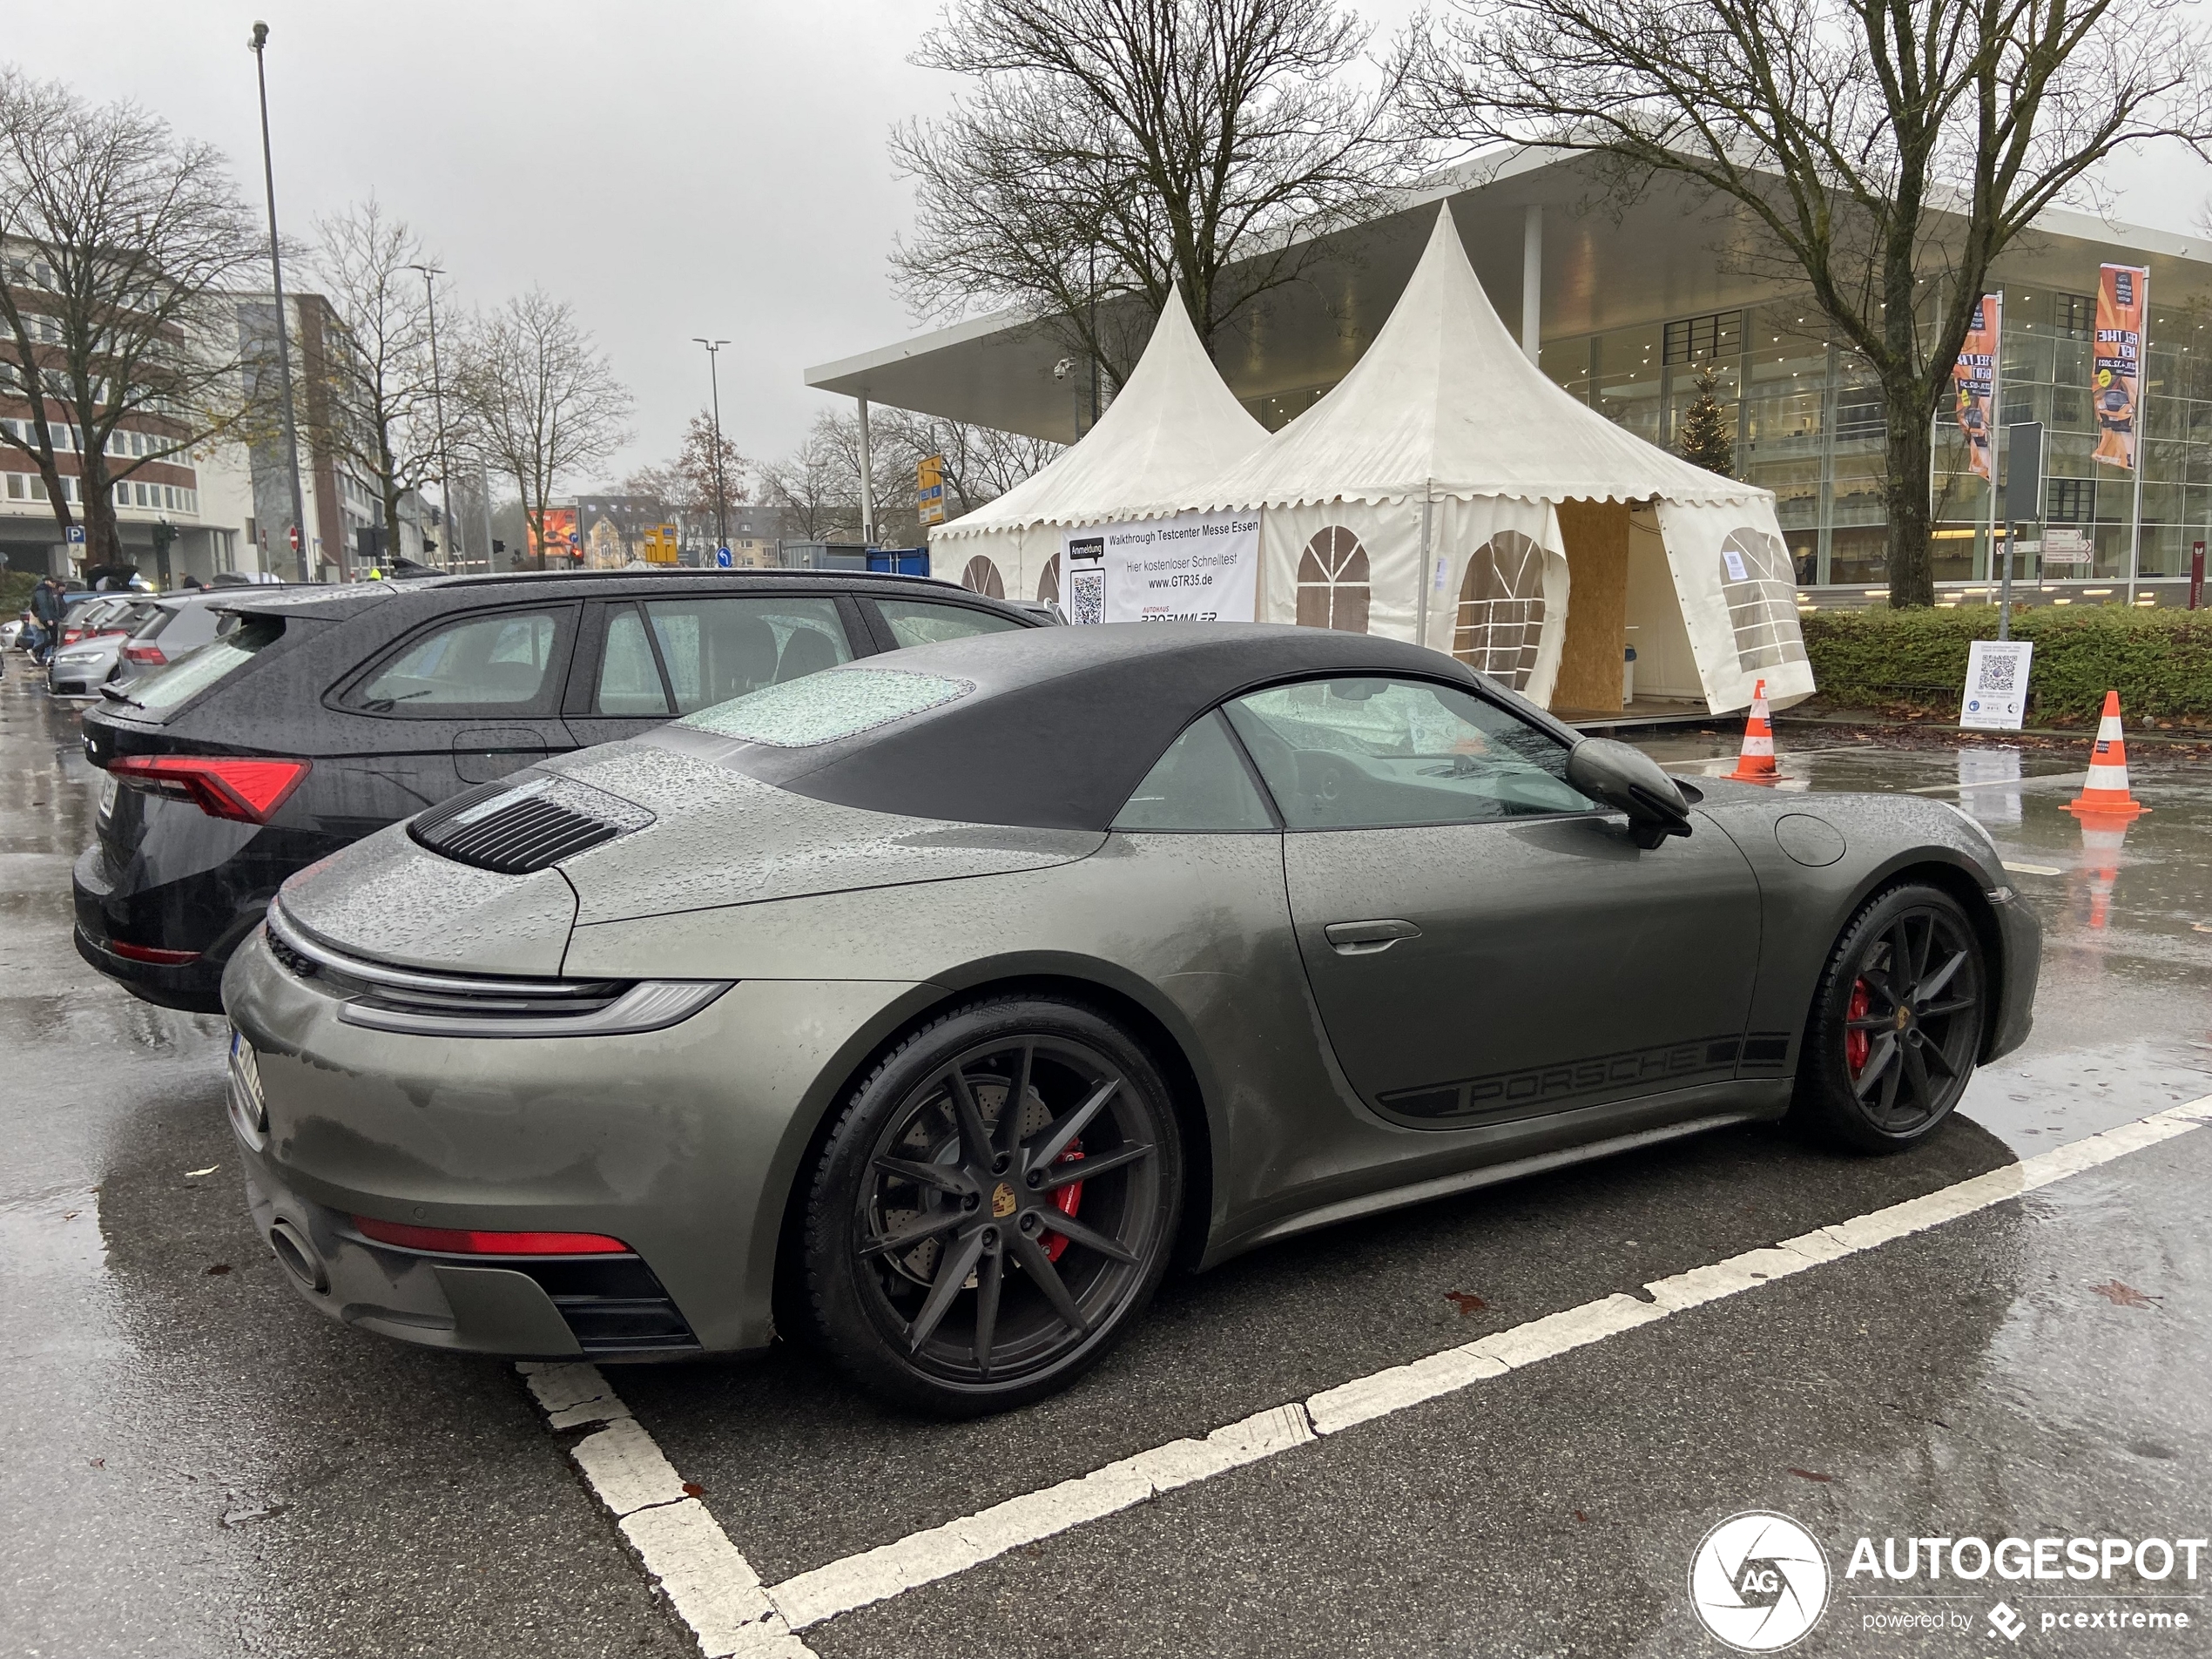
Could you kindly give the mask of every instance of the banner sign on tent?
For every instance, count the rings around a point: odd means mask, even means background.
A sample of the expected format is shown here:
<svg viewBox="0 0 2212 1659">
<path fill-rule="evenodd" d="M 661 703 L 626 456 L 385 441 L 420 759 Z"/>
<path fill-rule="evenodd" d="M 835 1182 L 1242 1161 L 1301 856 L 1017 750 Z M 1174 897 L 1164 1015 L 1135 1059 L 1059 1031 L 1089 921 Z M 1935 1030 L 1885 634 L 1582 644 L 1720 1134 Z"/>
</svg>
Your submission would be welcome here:
<svg viewBox="0 0 2212 1659">
<path fill-rule="evenodd" d="M 1171 517 L 1084 528 L 1063 532 L 1064 606 L 1071 624 L 1137 621 L 1255 621 L 1260 547 L 1258 513 L 1186 513 Z"/>
<path fill-rule="evenodd" d="M 1986 481 L 1994 482 L 1992 439 L 1994 385 L 2001 327 L 2001 296 L 1986 293 L 1978 301 L 1972 323 L 1954 364 L 1952 374 L 1957 401 L 1957 421 L 1968 448 L 1969 468 Z"/>
<path fill-rule="evenodd" d="M 2096 307 L 2093 366 L 2093 403 L 2099 435 L 2091 458 L 2097 462 L 2131 469 L 2135 466 L 2140 368 L 2147 314 L 2148 268 L 2102 265 Z"/>
<path fill-rule="evenodd" d="M 1959 725 L 1967 729 L 2020 730 L 2027 700 L 2033 641 L 1976 640 L 1972 642 Z"/>
</svg>

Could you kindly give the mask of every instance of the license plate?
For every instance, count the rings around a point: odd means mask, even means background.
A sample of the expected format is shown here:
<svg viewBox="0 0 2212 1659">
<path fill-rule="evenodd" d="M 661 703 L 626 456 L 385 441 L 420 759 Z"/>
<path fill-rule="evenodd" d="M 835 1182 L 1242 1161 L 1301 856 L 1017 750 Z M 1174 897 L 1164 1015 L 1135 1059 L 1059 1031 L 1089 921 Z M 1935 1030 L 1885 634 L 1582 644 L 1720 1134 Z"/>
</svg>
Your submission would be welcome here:
<svg viewBox="0 0 2212 1659">
<path fill-rule="evenodd" d="M 258 1057 L 253 1046 L 233 1027 L 230 1044 L 231 1094 L 233 1108 L 243 1126 L 258 1137 L 267 1130 L 267 1119 L 266 1102 L 258 1068 Z"/>
<path fill-rule="evenodd" d="M 98 797 L 98 815 L 104 821 L 111 817 L 119 792 L 119 780 L 115 774 L 110 772 L 104 775 Z"/>
</svg>

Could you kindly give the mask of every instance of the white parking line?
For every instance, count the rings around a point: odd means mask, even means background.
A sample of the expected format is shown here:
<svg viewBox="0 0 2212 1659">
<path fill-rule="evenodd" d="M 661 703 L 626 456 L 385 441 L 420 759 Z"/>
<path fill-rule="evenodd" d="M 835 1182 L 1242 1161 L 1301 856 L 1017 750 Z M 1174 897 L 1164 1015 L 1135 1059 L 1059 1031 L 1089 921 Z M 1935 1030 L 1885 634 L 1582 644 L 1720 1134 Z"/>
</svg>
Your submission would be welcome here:
<svg viewBox="0 0 2212 1659">
<path fill-rule="evenodd" d="M 1651 1302 L 1617 1293 L 1406 1365 L 1391 1367 L 1220 1429 L 1201 1440 L 1178 1440 L 1064 1482 L 793 1576 L 766 1592 L 793 1630 L 808 1627 L 970 1568 L 997 1555 L 1192 1483 L 1587 1345 L 1949 1221 L 2202 1126 L 2212 1099 L 2209 1096 L 1910 1201 L 1648 1285 Z"/>
<path fill-rule="evenodd" d="M 1899 1204 L 1645 1285 L 1650 1300 L 1616 1293 L 1401 1366 L 1386 1368 L 1216 1429 L 1204 1438 L 1175 1440 L 1075 1478 L 810 1570 L 767 1588 L 591 1365 L 522 1366 L 554 1429 L 602 1424 L 571 1450 L 577 1465 L 708 1656 L 796 1659 L 811 1652 L 793 1632 L 954 1575 L 1010 1551 L 1188 1486 L 1581 1347 L 1973 1213 L 2212 1123 L 2210 1095 Z"/>
<path fill-rule="evenodd" d="M 519 1365 L 552 1430 L 598 1426 L 570 1449 L 586 1482 L 617 1519 L 619 1528 L 709 1659 L 816 1659 L 765 1594 L 757 1574 L 607 1383 L 596 1366 L 584 1363 Z"/>
</svg>

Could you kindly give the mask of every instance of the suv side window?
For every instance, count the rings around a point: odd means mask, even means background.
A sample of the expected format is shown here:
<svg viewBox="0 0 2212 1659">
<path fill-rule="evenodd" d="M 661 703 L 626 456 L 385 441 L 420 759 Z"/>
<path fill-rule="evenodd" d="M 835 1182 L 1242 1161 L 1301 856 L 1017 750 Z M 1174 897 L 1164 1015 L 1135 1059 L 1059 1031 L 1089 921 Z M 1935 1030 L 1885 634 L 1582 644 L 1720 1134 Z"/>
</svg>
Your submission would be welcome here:
<svg viewBox="0 0 2212 1659">
<path fill-rule="evenodd" d="M 1468 691 L 1428 681 L 1394 678 L 1331 678 L 1276 687 L 1232 700 L 1224 711 L 1251 753 L 1291 830 L 1396 827 L 1595 811 L 1597 806 L 1566 783 L 1567 745 Z"/>
<path fill-rule="evenodd" d="M 550 712 L 556 692 L 571 607 L 466 614 L 414 636 L 374 667 L 343 699 L 347 705 L 371 714 L 449 717 L 458 712 L 490 709 L 514 715 Z"/>
<path fill-rule="evenodd" d="M 835 600 L 803 595 L 662 599 L 608 605 L 593 712 L 604 717 L 679 717 L 778 682 L 792 679 L 852 660 L 853 651 Z"/>
<path fill-rule="evenodd" d="M 873 603 L 899 648 L 1015 630 L 1025 624 L 998 613 L 963 604 L 927 601 L 878 597 Z"/>
</svg>

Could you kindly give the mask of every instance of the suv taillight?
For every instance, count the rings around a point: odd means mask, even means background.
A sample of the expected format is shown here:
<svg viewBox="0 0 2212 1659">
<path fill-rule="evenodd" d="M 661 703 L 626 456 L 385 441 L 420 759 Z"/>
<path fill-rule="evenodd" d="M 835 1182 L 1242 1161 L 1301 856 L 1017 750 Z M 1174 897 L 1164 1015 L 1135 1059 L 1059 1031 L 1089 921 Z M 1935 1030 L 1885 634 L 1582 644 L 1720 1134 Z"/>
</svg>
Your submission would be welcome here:
<svg viewBox="0 0 2212 1659">
<path fill-rule="evenodd" d="M 125 660 L 140 664 L 158 665 L 166 664 L 166 657 L 159 646 L 152 644 L 125 644 L 121 654 Z"/>
<path fill-rule="evenodd" d="M 264 825 L 309 772 L 311 763 L 306 760 L 165 755 L 118 757 L 109 761 L 107 771 L 127 786 L 192 803 L 212 817 Z"/>
</svg>

